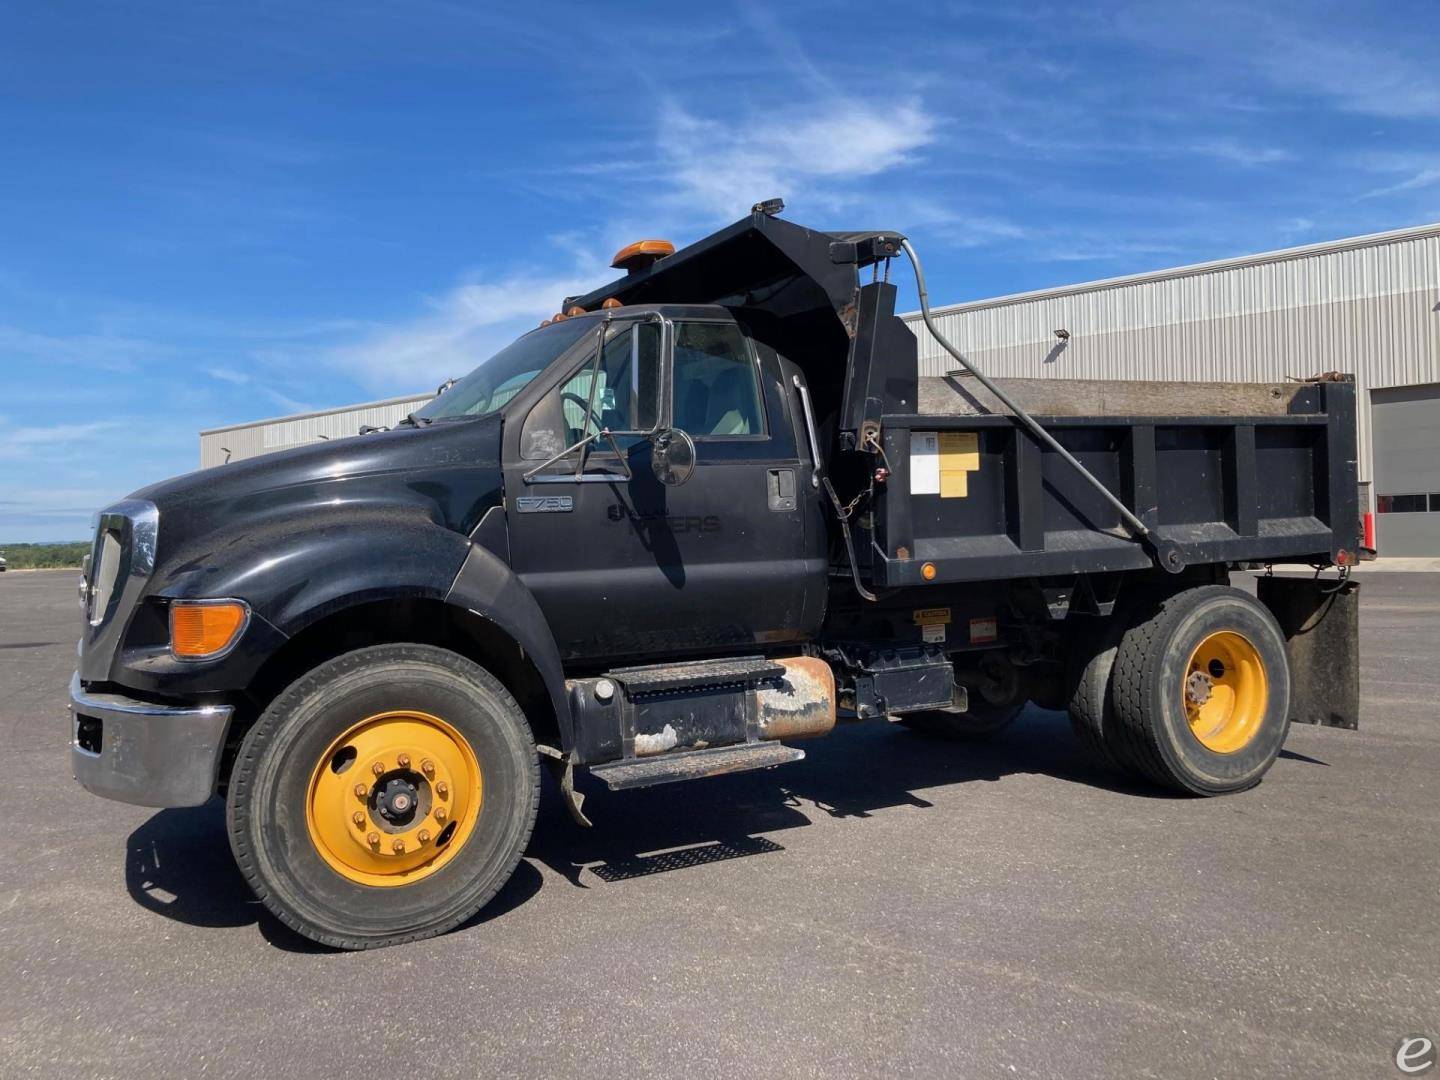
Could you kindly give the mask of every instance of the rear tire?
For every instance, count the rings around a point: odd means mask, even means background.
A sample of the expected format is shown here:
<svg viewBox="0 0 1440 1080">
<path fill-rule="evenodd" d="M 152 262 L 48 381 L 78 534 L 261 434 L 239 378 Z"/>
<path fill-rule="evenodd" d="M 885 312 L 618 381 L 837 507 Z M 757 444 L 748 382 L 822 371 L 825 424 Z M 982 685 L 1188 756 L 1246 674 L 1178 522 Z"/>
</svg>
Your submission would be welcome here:
<svg viewBox="0 0 1440 1080">
<path fill-rule="evenodd" d="M 1024 702 L 997 706 L 981 699 L 976 695 L 976 700 L 965 713 L 954 713 L 943 711 L 922 712 L 901 716 L 897 722 L 925 736 L 963 741 L 977 741 L 989 738 L 1009 725 L 1024 708 Z"/>
<path fill-rule="evenodd" d="M 1123 635 L 1133 622 L 1148 615 L 1163 598 L 1163 594 L 1152 590 L 1133 590 L 1116 605 L 1110 616 L 1099 620 L 1088 618 L 1072 631 L 1067 660 L 1069 696 L 1066 707 L 1072 729 L 1085 751 L 1102 764 L 1121 772 L 1136 774 L 1141 771 L 1130 762 L 1122 740 L 1116 737 L 1114 711 L 1110 690 L 1110 683 L 1116 657 Z"/>
<path fill-rule="evenodd" d="M 273 701 L 244 738 L 230 783 L 226 817 L 233 853 L 246 880 L 273 915 L 306 938 L 340 949 L 367 949 L 435 936 L 456 927 L 476 914 L 511 877 L 532 830 L 538 805 L 538 762 L 531 731 L 514 699 L 493 676 L 466 658 L 429 645 L 395 644 L 360 649 L 331 660 L 296 681 Z"/>
<path fill-rule="evenodd" d="M 1253 596 L 1228 586 L 1206 586 L 1183 591 L 1161 601 L 1151 614 L 1125 631 L 1116 650 L 1109 686 L 1114 718 L 1101 724 L 1107 742 L 1126 763 L 1157 784 L 1204 796 L 1240 791 L 1257 784 L 1279 754 L 1289 727 L 1290 679 L 1283 635 L 1272 614 Z"/>
<path fill-rule="evenodd" d="M 1091 651 L 1083 650 L 1079 640 L 1072 644 L 1071 670 L 1071 693 L 1066 707 L 1072 729 L 1085 751 L 1100 763 L 1114 770 L 1129 771 L 1122 760 L 1117 748 L 1111 745 L 1115 741 L 1111 729 L 1115 722 L 1109 696 L 1110 681 L 1116 655 L 1125 627 L 1123 620 L 1117 615 L 1107 620 Z"/>
</svg>

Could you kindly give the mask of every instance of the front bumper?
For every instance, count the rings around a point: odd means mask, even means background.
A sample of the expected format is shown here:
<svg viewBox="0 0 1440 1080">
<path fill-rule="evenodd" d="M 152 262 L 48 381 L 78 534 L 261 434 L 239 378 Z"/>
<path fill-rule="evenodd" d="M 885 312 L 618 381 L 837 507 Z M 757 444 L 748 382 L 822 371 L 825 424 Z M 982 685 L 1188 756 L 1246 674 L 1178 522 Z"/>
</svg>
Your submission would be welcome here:
<svg viewBox="0 0 1440 1080">
<path fill-rule="evenodd" d="M 74 777 L 88 790 L 103 797 L 144 806 L 173 807 L 201 805 L 215 792 L 222 754 L 234 707 L 227 705 L 170 706 L 151 703 L 120 695 L 85 691 L 77 671 L 70 683 L 71 758 Z"/>
</svg>

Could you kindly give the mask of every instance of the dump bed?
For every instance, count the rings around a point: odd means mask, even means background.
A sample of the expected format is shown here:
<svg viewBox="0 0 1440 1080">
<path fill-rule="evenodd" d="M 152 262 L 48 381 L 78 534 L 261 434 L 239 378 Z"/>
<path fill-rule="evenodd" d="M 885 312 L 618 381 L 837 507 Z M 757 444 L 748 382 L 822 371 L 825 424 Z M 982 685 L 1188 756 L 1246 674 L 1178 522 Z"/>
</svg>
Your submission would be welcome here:
<svg viewBox="0 0 1440 1080">
<path fill-rule="evenodd" d="M 1185 565 L 1247 561 L 1341 563 L 1352 561 L 1360 544 L 1356 462 L 1355 387 L 1350 377 L 1283 384 L 1137 382 L 1009 379 L 996 382 L 1163 539 L 1177 544 Z M 876 587 L 1146 568 L 1154 565 L 1153 553 L 1124 526 L 1117 511 L 1062 458 L 1031 435 L 975 379 L 953 376 L 919 379 L 917 413 L 885 414 L 880 426 L 890 477 L 876 488 L 874 512 L 861 525 L 870 529 L 868 578 Z"/>
</svg>

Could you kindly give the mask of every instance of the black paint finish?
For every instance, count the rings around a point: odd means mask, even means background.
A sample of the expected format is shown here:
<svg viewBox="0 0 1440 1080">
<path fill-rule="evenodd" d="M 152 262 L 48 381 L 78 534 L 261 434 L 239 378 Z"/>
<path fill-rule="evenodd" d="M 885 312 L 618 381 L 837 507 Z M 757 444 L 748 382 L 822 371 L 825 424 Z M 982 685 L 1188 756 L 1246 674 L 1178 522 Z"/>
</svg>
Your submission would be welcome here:
<svg viewBox="0 0 1440 1080">
<path fill-rule="evenodd" d="M 132 498 L 152 501 L 160 512 L 155 569 L 137 603 L 112 617 L 122 621 L 123 637 L 106 626 L 88 629 L 79 669 L 86 682 L 115 682 L 132 689 L 170 695 L 245 689 L 256 670 L 281 642 L 328 614 L 359 603 L 395 597 L 445 598 L 472 547 L 466 536 L 500 500 L 499 418 L 403 429 L 295 449 L 187 475 L 137 491 Z M 253 617 L 237 647 L 222 659 L 202 663 L 175 660 L 168 655 L 165 603 L 172 599 L 233 597 L 249 603 Z"/>
</svg>

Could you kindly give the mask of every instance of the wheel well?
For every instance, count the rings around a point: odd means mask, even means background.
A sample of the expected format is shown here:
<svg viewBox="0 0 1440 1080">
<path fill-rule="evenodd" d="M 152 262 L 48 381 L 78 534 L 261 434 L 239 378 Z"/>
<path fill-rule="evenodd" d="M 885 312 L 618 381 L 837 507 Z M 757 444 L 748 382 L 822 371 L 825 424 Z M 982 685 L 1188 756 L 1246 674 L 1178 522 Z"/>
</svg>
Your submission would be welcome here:
<svg viewBox="0 0 1440 1080">
<path fill-rule="evenodd" d="M 449 649 L 478 663 L 499 679 L 520 705 L 537 742 L 559 746 L 559 726 L 552 702 L 539 671 L 504 629 L 485 617 L 436 599 L 404 598 L 361 603 L 324 616 L 288 640 L 258 671 L 231 726 L 220 772 L 220 790 L 223 795 L 241 740 L 268 704 L 296 679 L 329 659 L 365 646 L 399 642 L 415 642 Z"/>
</svg>

